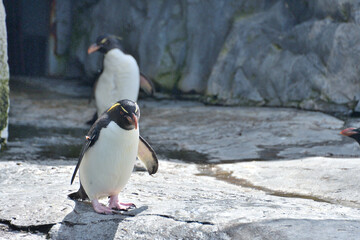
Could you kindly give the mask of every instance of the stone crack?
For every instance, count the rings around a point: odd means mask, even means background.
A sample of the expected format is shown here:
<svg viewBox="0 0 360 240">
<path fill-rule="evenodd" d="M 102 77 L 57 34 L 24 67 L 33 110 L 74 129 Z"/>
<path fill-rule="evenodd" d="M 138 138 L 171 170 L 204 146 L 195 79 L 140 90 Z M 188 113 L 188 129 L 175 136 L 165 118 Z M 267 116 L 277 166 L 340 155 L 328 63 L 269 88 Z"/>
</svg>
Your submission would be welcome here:
<svg viewBox="0 0 360 240">
<path fill-rule="evenodd" d="M 56 223 L 47 224 L 33 225 L 24 226 L 20 226 L 13 224 L 12 224 L 10 220 L 0 219 L 0 223 L 5 225 L 9 227 L 10 230 L 17 231 L 23 231 L 31 233 L 39 233 L 48 234 L 50 230 Z"/>
<path fill-rule="evenodd" d="M 187 223 L 196 223 L 204 225 L 214 225 L 216 224 L 206 221 L 189 220 L 178 219 L 172 216 L 163 214 L 144 214 L 150 216 L 155 216 L 171 219 L 175 221 Z"/>
</svg>

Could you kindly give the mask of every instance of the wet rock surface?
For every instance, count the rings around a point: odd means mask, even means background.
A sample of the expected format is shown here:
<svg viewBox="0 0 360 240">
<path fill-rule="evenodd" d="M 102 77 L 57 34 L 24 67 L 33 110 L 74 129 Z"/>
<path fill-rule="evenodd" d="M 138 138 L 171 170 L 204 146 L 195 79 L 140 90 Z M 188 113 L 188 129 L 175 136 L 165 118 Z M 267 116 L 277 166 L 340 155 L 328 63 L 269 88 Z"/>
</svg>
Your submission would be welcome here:
<svg viewBox="0 0 360 240">
<path fill-rule="evenodd" d="M 141 114 L 140 127 L 142 135 L 149 141 L 158 153 L 160 160 L 159 172 L 152 177 L 142 171 L 135 171 L 126 187 L 120 195 L 121 201 L 136 203 L 137 209 L 109 216 L 94 213 L 89 202 L 76 202 L 67 198 L 67 194 L 77 189 L 78 178 L 74 185 L 70 185 L 70 180 L 87 126 L 84 121 L 90 119 L 95 109 L 86 98 L 55 91 L 57 80 L 52 80 L 49 88 L 35 93 L 27 91 L 26 83 L 24 88 L 11 88 L 10 137 L 8 150 L 0 154 L 0 239 L 214 239 L 357 239 L 360 233 L 360 225 L 358 159 L 360 148 L 356 143 L 339 135 L 340 129 L 349 124 L 355 124 L 354 120 L 346 122 L 322 113 L 300 111 L 296 109 L 223 107 L 205 106 L 199 103 L 167 100 L 157 101 L 146 99 L 140 101 Z M 90 89 L 68 83 L 83 94 Z"/>
</svg>

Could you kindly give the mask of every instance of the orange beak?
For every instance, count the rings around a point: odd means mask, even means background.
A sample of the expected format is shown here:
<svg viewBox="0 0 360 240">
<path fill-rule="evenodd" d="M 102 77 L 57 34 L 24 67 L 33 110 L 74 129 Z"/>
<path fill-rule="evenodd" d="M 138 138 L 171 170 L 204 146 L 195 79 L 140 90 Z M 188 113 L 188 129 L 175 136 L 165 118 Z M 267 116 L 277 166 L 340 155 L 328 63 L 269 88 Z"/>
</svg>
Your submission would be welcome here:
<svg viewBox="0 0 360 240">
<path fill-rule="evenodd" d="M 88 51 L 88 54 L 90 54 L 96 51 L 101 47 L 96 44 L 92 44 L 88 49 L 87 53 Z"/>
<path fill-rule="evenodd" d="M 350 136 L 359 132 L 352 131 L 356 129 L 354 128 L 348 128 L 343 130 L 339 133 L 342 135 L 346 136 Z"/>
<path fill-rule="evenodd" d="M 139 128 L 138 127 L 138 120 L 137 116 L 133 113 L 131 117 L 130 116 L 126 116 L 126 117 L 131 124 L 134 125 L 135 129 Z"/>
<path fill-rule="evenodd" d="M 133 112 L 132 117 L 132 118 L 134 122 L 135 129 L 139 128 L 138 127 L 138 118 L 137 117 Z"/>
</svg>

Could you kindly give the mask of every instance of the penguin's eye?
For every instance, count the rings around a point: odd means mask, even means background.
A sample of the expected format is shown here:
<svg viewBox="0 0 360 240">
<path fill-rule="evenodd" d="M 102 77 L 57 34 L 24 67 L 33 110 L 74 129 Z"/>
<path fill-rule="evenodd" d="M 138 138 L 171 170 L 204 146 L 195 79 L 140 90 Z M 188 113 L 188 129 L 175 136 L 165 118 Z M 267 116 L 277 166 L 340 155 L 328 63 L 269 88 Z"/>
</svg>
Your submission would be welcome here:
<svg viewBox="0 0 360 240">
<path fill-rule="evenodd" d="M 120 115 L 123 115 L 125 113 L 122 111 L 120 111 Z"/>
</svg>

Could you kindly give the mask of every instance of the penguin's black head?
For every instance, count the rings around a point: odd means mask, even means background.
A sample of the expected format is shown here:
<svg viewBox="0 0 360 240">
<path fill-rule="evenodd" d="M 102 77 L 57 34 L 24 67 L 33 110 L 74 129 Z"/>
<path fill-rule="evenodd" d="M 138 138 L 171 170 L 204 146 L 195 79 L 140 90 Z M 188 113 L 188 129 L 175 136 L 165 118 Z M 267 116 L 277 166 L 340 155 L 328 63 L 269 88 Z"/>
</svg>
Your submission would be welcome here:
<svg viewBox="0 0 360 240">
<path fill-rule="evenodd" d="M 360 144 L 360 128 L 348 128 L 343 130 L 339 133 L 341 134 L 345 136 L 346 136 L 350 137 L 354 139 Z"/>
<path fill-rule="evenodd" d="M 103 34 L 105 35 L 101 35 L 97 38 L 96 43 L 92 44 L 88 49 L 88 54 L 90 54 L 96 51 L 98 51 L 105 54 L 109 51 L 115 48 L 122 50 L 122 48 L 120 42 L 121 38 L 117 36 L 108 34 Z"/>
<path fill-rule="evenodd" d="M 128 130 L 137 129 L 138 125 L 138 121 L 140 117 L 140 110 L 136 102 L 129 100 L 126 99 L 124 100 L 119 101 L 109 108 L 106 113 L 107 113 L 111 120 L 112 121 L 116 122 L 120 127 L 126 130 Z"/>
</svg>

